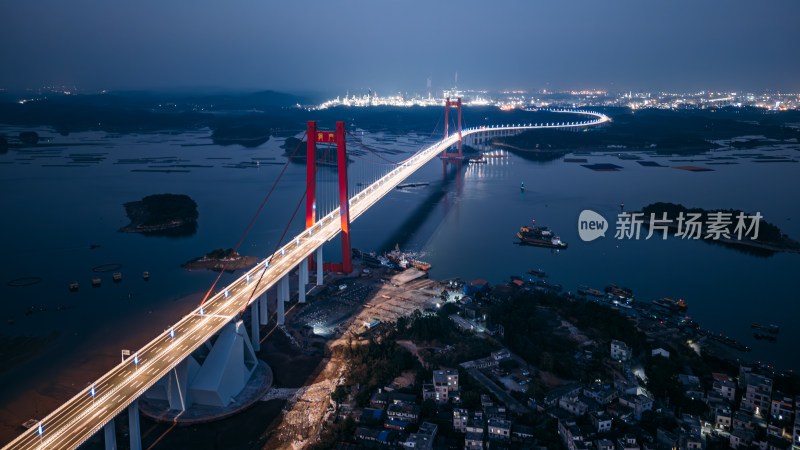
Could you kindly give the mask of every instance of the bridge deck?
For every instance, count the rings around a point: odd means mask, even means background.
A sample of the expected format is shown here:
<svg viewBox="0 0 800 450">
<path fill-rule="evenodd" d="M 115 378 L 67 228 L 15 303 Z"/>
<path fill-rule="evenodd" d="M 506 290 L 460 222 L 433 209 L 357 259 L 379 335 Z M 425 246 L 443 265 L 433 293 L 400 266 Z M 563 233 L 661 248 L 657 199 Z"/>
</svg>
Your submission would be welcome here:
<svg viewBox="0 0 800 450">
<path fill-rule="evenodd" d="M 197 308 L 104 375 L 40 421 L 43 433 L 38 434 L 38 426 L 30 429 L 3 448 L 12 449 L 51 448 L 76 448 L 106 424 L 190 354 L 232 320 L 245 308 L 313 253 L 319 246 L 332 239 L 340 232 L 339 209 L 320 219 L 311 229 L 302 232 L 273 254 L 249 270 L 242 276 L 209 299 L 201 308 Z M 395 168 L 382 178 L 353 196 L 350 200 L 351 222 L 357 218 L 409 176 L 458 140 L 458 135 L 452 135 L 420 152 Z M 596 120 L 566 124 L 536 125 L 514 125 L 470 128 L 462 131 L 462 136 L 483 132 L 548 128 L 582 127 L 599 124 L 610 120 L 605 115 L 582 111 L 559 111 L 594 116 Z"/>
</svg>

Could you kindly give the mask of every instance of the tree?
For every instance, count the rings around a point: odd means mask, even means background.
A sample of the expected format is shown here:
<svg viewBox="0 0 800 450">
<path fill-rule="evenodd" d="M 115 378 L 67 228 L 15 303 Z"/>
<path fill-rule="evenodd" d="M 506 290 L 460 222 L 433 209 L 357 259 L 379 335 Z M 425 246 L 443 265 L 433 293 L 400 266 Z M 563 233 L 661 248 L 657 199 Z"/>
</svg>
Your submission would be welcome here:
<svg viewBox="0 0 800 450">
<path fill-rule="evenodd" d="M 431 399 L 427 399 L 422 403 L 420 411 L 420 417 L 423 419 L 429 418 L 433 418 L 437 416 L 438 407 L 435 401 Z"/>
<path fill-rule="evenodd" d="M 331 394 L 331 400 L 339 404 L 345 401 L 347 397 L 347 392 L 343 385 L 338 385 L 335 389 Z"/>
</svg>

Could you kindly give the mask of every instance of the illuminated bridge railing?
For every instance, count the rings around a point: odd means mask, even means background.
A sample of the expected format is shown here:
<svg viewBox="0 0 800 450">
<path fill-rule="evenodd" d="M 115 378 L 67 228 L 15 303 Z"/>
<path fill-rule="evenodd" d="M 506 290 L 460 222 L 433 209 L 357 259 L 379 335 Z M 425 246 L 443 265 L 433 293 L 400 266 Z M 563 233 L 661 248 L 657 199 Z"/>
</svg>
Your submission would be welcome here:
<svg viewBox="0 0 800 450">
<path fill-rule="evenodd" d="M 289 241 L 274 253 L 256 265 L 133 354 L 41 420 L 38 425 L 24 432 L 4 448 L 9 449 L 50 448 L 76 448 L 99 430 L 184 359 L 236 317 L 245 308 L 290 272 L 323 244 L 337 236 L 340 231 L 338 207 Z M 351 221 L 357 218 L 414 172 L 449 147 L 457 143 L 459 138 L 456 133 L 421 151 L 354 195 L 349 200 Z M 539 124 L 510 124 L 473 127 L 462 130 L 462 137 L 477 133 L 529 129 L 584 127 L 600 124 L 610 120 L 605 114 L 578 110 L 549 110 L 549 111 L 593 116 L 593 120 Z"/>
</svg>

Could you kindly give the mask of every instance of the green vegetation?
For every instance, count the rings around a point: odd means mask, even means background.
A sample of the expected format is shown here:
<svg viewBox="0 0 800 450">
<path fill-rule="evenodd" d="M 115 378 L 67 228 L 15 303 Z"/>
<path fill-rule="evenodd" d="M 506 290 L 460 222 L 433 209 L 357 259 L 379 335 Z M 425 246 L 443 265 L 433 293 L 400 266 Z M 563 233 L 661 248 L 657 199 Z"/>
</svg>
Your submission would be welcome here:
<svg viewBox="0 0 800 450">
<path fill-rule="evenodd" d="M 562 329 L 559 317 L 570 322 L 592 338 L 605 342 L 615 339 L 622 340 L 632 347 L 635 353 L 641 353 L 646 347 L 645 337 L 626 316 L 615 310 L 593 302 L 569 302 L 554 294 L 535 292 L 520 292 L 504 303 L 492 307 L 490 314 L 491 324 L 503 325 L 506 345 L 529 363 L 544 371 L 552 372 L 561 377 L 568 379 L 592 380 L 603 374 L 606 369 L 600 365 L 599 358 L 595 358 L 580 366 L 573 356 L 578 350 L 578 342 L 571 338 L 566 330 Z"/>
<path fill-rule="evenodd" d="M 132 211 L 141 215 L 140 221 L 142 226 L 155 226 L 167 224 L 173 221 L 189 221 L 198 219 L 197 204 L 189 196 L 181 194 L 159 194 L 148 196 L 137 202 L 131 202 L 124 204 L 130 218 Z"/>
<path fill-rule="evenodd" d="M 733 223 L 726 227 L 727 233 L 733 236 L 738 214 L 742 214 L 746 217 L 752 216 L 740 210 L 730 209 L 726 210 L 722 209 L 707 210 L 700 208 L 688 208 L 680 204 L 659 202 L 646 205 L 641 211 L 645 214 L 644 218 L 647 219 L 653 214 L 660 219 L 663 213 L 667 213 L 667 219 L 675 221 L 681 213 L 686 217 L 689 213 L 696 214 L 701 214 L 701 221 L 707 222 L 709 214 L 719 212 L 731 214 L 730 219 Z M 757 241 L 764 242 L 780 242 L 782 238 L 782 233 L 778 227 L 764 220 L 760 220 L 758 237 Z M 749 225 L 750 220 L 746 220 L 746 225 Z"/>
<path fill-rule="evenodd" d="M 332 448 L 338 442 L 353 442 L 357 424 L 351 416 L 347 416 L 342 422 L 328 426 L 320 435 L 318 441 L 310 446 L 309 447 L 310 450 L 324 450 Z"/>
<path fill-rule="evenodd" d="M 148 196 L 139 201 L 129 202 L 124 204 L 128 216 L 131 221 L 129 225 L 119 230 L 123 232 L 136 232 L 148 234 L 181 235 L 192 235 L 196 230 L 198 214 L 197 205 L 189 196 L 181 194 L 158 194 Z"/>
<path fill-rule="evenodd" d="M 653 213 L 658 220 L 662 218 L 665 212 L 668 220 L 672 221 L 670 225 L 673 232 L 677 232 L 677 218 L 681 213 L 686 219 L 691 214 L 701 214 L 697 221 L 703 225 L 710 223 L 709 216 L 713 213 L 722 213 L 731 214 L 728 218 L 729 224 L 723 227 L 729 238 L 720 235 L 718 239 L 704 238 L 708 233 L 707 227 L 702 227 L 701 234 L 704 242 L 713 243 L 721 245 L 758 256 L 770 256 L 779 251 L 800 252 L 800 242 L 795 241 L 780 231 L 778 227 L 762 219 L 758 223 L 758 234 L 757 239 L 752 239 L 755 229 L 750 230 L 753 221 L 748 214 L 740 210 L 728 209 L 705 210 L 700 208 L 688 208 L 680 204 L 666 203 L 659 202 L 647 205 L 641 210 L 644 214 L 643 219 L 647 223 Z M 739 224 L 738 214 L 743 214 L 743 222 Z M 739 225 L 741 232 L 741 240 L 737 229 Z M 683 230 L 689 231 L 685 224 Z"/>
<path fill-rule="evenodd" d="M 348 370 L 346 374 L 346 381 L 348 385 L 357 385 L 361 387 L 355 398 L 359 406 L 366 406 L 373 392 L 379 387 L 385 386 L 404 370 L 414 368 L 414 356 L 396 343 L 392 336 L 396 331 L 391 327 L 387 327 L 384 332 L 370 334 L 366 343 L 351 340 L 339 349 L 343 358 L 348 361 Z"/>
<path fill-rule="evenodd" d="M 205 259 L 212 259 L 217 260 L 239 256 L 240 255 L 231 248 L 225 250 L 221 248 L 213 250 L 205 255 Z"/>
</svg>

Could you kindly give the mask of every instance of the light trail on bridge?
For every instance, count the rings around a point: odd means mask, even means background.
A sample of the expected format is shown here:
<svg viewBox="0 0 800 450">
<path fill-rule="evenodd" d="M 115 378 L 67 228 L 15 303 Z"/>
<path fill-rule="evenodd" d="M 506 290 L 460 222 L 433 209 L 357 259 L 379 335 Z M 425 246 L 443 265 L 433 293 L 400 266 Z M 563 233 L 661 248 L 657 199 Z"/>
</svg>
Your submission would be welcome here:
<svg viewBox="0 0 800 450">
<path fill-rule="evenodd" d="M 178 364 L 240 314 L 246 308 L 313 253 L 317 248 L 340 233 L 339 208 L 316 221 L 314 226 L 302 232 L 226 287 L 215 294 L 180 320 L 44 418 L 4 447 L 4 449 L 76 448 L 113 419 Z M 459 141 L 459 136 L 454 134 L 420 151 L 396 166 L 388 173 L 349 198 L 351 222 L 355 220 L 422 166 Z M 546 124 L 519 124 L 473 127 L 462 130 L 461 138 L 472 134 L 554 128 L 576 128 L 602 124 L 610 120 L 606 115 L 587 111 L 564 110 L 547 111 L 594 116 L 593 120 Z"/>
</svg>

